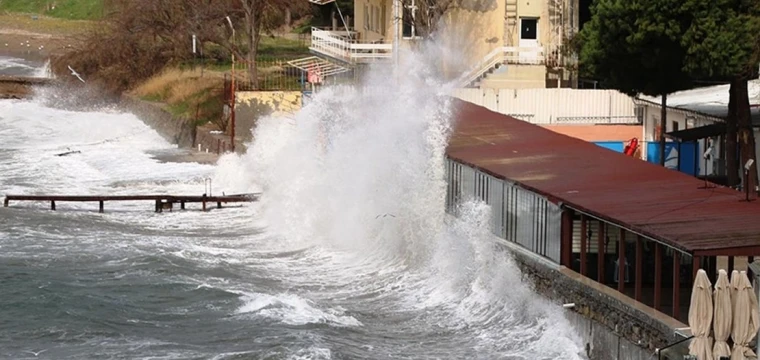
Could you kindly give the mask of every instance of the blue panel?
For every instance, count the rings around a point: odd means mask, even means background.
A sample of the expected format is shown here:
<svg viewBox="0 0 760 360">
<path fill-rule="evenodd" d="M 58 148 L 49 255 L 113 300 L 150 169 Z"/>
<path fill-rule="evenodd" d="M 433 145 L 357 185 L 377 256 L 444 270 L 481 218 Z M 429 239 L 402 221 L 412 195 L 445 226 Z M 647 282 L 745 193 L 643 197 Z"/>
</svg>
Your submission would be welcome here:
<svg viewBox="0 0 760 360">
<path fill-rule="evenodd" d="M 680 152 L 678 142 L 667 142 L 665 146 L 665 152 L 666 158 L 665 163 L 665 167 L 674 170 L 679 170 L 679 161 L 680 163 L 680 171 L 691 175 L 696 176 L 699 172 L 699 164 L 696 160 L 699 153 L 698 144 L 694 143 L 680 143 Z M 647 161 L 652 163 L 659 164 L 659 143 L 655 142 L 647 142 Z"/>
<path fill-rule="evenodd" d="M 594 144 L 607 149 L 612 150 L 616 152 L 622 153 L 624 149 L 624 143 L 619 141 L 604 141 L 600 142 L 594 142 Z"/>
</svg>

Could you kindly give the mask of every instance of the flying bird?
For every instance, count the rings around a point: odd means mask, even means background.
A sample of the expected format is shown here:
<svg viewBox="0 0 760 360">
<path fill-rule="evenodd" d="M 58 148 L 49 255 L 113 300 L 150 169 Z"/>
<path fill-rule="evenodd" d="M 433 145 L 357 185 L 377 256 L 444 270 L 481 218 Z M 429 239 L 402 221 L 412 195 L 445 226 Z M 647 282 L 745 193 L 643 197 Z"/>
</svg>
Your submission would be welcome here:
<svg viewBox="0 0 760 360">
<path fill-rule="evenodd" d="M 31 351 L 24 351 L 27 353 L 34 355 L 36 357 L 40 356 L 38 355 L 40 354 L 46 351 L 47 351 L 47 349 L 43 349 L 43 350 L 37 352 Z"/>
<path fill-rule="evenodd" d="M 71 76 L 72 75 L 78 78 L 81 82 L 85 83 L 85 82 L 79 74 L 69 65 L 68 68 L 71 72 Z"/>
</svg>

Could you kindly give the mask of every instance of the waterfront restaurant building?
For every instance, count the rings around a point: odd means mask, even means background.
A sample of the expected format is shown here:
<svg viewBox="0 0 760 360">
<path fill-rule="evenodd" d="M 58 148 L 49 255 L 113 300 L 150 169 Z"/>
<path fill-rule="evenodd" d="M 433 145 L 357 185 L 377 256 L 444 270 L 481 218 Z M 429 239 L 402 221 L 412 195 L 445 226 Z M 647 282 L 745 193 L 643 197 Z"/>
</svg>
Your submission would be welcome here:
<svg viewBox="0 0 760 360">
<path fill-rule="evenodd" d="M 456 205 L 474 197 L 487 203 L 492 207 L 491 229 L 495 235 L 545 260 L 615 292 L 625 294 L 636 307 L 646 306 L 686 324 L 692 280 L 698 268 L 707 269 L 714 284 L 718 265 L 729 271 L 755 256 L 760 256 L 760 200 L 747 202 L 743 193 L 710 184 L 688 175 L 637 159 L 459 100 L 454 100 L 457 108 L 454 130 L 447 151 L 447 210 L 456 214 Z"/>
</svg>

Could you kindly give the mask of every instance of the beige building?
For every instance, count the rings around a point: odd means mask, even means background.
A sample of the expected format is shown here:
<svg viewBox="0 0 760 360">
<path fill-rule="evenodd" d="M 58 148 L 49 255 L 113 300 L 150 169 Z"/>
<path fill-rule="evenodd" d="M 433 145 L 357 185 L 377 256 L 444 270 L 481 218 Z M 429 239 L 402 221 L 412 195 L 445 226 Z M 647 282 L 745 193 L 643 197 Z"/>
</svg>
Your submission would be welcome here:
<svg viewBox="0 0 760 360">
<path fill-rule="evenodd" d="M 460 5 L 446 14 L 442 24 L 439 28 L 450 50 L 441 56 L 442 65 L 448 75 L 461 76 L 462 86 L 488 88 L 525 88 L 570 87 L 574 84 L 573 59 L 564 57 L 561 51 L 564 43 L 578 31 L 578 0 L 461 0 Z M 410 17 L 414 18 L 425 0 L 355 0 L 354 5 L 355 12 L 354 27 L 341 26 L 333 29 L 312 28 L 311 50 L 314 54 L 335 64 L 346 67 L 356 67 L 362 64 L 393 60 L 394 35 L 398 34 L 398 48 L 407 48 L 420 39 L 412 21 L 405 21 Z M 309 0 L 316 3 L 325 4 L 333 0 Z"/>
</svg>

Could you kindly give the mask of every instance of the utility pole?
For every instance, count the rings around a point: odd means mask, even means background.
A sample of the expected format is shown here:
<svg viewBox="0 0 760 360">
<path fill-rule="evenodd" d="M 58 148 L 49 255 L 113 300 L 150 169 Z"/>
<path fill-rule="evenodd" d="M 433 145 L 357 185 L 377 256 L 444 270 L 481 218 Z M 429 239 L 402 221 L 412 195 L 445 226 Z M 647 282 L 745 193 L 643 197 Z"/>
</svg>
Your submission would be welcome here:
<svg viewBox="0 0 760 360">
<path fill-rule="evenodd" d="M 231 129 L 230 136 L 231 150 L 234 154 L 235 150 L 235 89 L 235 54 L 234 50 L 235 34 L 235 30 L 233 25 L 229 16 L 226 17 L 232 32 L 232 40 L 233 44 L 231 54 L 231 101 L 230 108 L 231 112 L 230 117 L 230 123 Z"/>
</svg>

